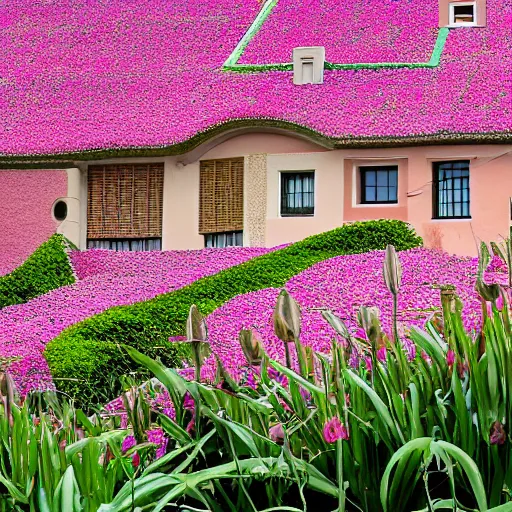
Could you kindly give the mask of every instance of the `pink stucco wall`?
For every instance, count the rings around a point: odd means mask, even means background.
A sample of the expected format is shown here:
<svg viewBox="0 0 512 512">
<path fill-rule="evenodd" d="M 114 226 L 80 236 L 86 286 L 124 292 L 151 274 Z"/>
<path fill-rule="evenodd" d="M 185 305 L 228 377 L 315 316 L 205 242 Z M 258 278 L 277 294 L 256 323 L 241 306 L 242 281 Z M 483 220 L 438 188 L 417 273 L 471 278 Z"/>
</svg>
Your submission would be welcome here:
<svg viewBox="0 0 512 512">
<path fill-rule="evenodd" d="M 67 178 L 66 171 L 56 170 L 0 170 L 0 275 L 10 272 L 21 263 L 45 240 L 55 232 L 58 224 L 52 217 L 51 207 L 56 199 L 67 195 Z"/>
</svg>

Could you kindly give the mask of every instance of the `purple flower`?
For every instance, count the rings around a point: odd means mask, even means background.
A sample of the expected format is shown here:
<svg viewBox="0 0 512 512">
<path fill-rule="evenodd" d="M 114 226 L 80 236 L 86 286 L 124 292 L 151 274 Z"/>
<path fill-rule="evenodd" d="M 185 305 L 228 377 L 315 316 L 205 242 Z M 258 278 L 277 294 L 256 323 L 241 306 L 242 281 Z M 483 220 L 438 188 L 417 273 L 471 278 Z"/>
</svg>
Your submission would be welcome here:
<svg viewBox="0 0 512 512">
<path fill-rule="evenodd" d="M 156 453 L 155 454 L 155 458 L 157 459 L 165 455 L 167 447 L 168 442 L 168 438 L 164 434 L 163 430 L 161 428 L 157 429 L 146 431 L 148 437 L 148 441 L 157 445 Z"/>
<path fill-rule="evenodd" d="M 183 406 L 185 410 L 194 410 L 195 406 L 195 402 L 192 396 L 189 392 L 186 392 L 183 399 Z"/>
<path fill-rule="evenodd" d="M 122 443 L 122 452 L 126 452 L 127 451 L 137 444 L 136 441 L 135 437 L 132 435 L 126 436 Z"/>
<path fill-rule="evenodd" d="M 268 371 L 268 375 L 270 379 L 274 380 L 278 383 L 282 385 L 280 386 L 287 387 L 288 385 L 288 379 L 285 375 L 280 373 L 276 370 L 273 368 L 269 368 Z"/>
<path fill-rule="evenodd" d="M 498 420 L 492 424 L 490 435 L 490 444 L 501 445 L 505 443 L 507 436 L 503 426 Z"/>
</svg>

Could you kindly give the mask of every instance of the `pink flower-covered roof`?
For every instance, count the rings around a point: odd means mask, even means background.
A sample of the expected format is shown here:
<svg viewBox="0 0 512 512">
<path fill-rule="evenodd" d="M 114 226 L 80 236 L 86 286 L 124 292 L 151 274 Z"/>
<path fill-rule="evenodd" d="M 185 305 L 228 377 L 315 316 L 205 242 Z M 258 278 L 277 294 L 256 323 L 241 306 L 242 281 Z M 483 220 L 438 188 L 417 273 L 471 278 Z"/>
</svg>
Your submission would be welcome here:
<svg viewBox="0 0 512 512">
<path fill-rule="evenodd" d="M 185 152 L 187 145 L 176 146 L 206 132 L 213 133 L 221 126 L 240 119 L 258 126 L 260 120 L 288 123 L 316 132 L 330 142 L 353 143 L 382 138 L 397 140 L 458 139 L 461 135 L 474 140 L 512 140 L 512 0 L 487 0 L 487 26 L 483 28 L 461 28 L 450 30 L 438 68 L 326 70 L 324 85 L 293 86 L 291 71 L 244 73 L 223 71 L 222 67 L 257 16 L 262 4 L 256 0 L 4 0 L 0 7 L 0 156 L 4 157 L 143 148 L 169 148 L 169 152 Z M 438 0 L 306 0 L 307 8 L 294 8 L 291 0 L 281 0 L 240 59 L 240 63 L 268 63 L 285 58 L 294 45 L 324 44 L 328 61 L 336 63 L 408 61 L 423 62 L 431 54 L 437 33 Z"/>
</svg>

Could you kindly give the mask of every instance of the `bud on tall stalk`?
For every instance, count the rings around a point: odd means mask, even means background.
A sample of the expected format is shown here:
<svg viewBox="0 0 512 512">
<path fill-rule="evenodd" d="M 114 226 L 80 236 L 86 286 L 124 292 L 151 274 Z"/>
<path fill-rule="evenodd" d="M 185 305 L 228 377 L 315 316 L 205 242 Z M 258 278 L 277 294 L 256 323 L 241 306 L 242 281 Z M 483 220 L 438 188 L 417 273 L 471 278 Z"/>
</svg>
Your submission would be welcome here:
<svg viewBox="0 0 512 512">
<path fill-rule="evenodd" d="M 361 306 L 357 313 L 358 317 L 358 324 L 362 327 L 371 343 L 372 347 L 377 347 L 381 339 L 381 333 L 380 312 L 379 308 L 374 306 L 372 307 Z"/>
<path fill-rule="evenodd" d="M 402 278 L 402 267 L 394 246 L 387 245 L 383 268 L 384 278 L 387 287 L 393 296 L 393 325 L 395 342 L 398 342 L 397 315 L 397 300 Z"/>
<path fill-rule="evenodd" d="M 0 373 L 0 399 L 3 404 L 4 408 L 4 415 L 8 418 L 9 424 L 12 428 L 14 423 L 14 419 L 12 411 L 14 406 L 19 400 L 19 398 L 14 380 L 12 379 L 11 375 L 4 371 Z"/>
<path fill-rule="evenodd" d="M 263 351 L 262 342 L 258 335 L 256 331 L 252 330 L 246 330 L 244 329 L 239 332 L 239 341 L 243 352 L 249 365 L 252 366 L 260 364 L 263 355 Z"/>
<path fill-rule="evenodd" d="M 305 376 L 305 367 L 299 339 L 301 328 L 301 313 L 300 308 L 296 301 L 292 298 L 286 290 L 282 290 L 279 295 L 277 301 L 273 314 L 274 331 L 277 337 L 284 342 L 286 358 L 286 364 L 289 369 L 292 365 L 288 343 L 295 343 L 297 355 L 300 367 L 301 375 Z"/>
<path fill-rule="evenodd" d="M 195 378 L 198 383 L 201 379 L 201 374 L 200 372 L 202 364 L 205 358 L 209 353 L 209 346 L 207 342 L 207 329 L 206 322 L 197 308 L 196 305 L 192 305 L 190 309 L 188 319 L 187 317 L 186 330 L 187 341 L 191 346 L 191 353 L 195 369 Z"/>
</svg>

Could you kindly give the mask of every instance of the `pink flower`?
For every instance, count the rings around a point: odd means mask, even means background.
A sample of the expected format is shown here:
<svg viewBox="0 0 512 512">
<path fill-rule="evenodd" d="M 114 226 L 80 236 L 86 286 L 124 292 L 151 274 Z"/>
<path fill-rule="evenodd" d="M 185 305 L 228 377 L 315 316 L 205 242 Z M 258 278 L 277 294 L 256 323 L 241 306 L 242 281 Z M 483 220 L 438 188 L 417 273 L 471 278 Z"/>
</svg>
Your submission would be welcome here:
<svg viewBox="0 0 512 512">
<path fill-rule="evenodd" d="M 137 452 L 133 454 L 132 459 L 132 464 L 134 468 L 137 468 L 140 464 L 140 457 L 138 453 Z"/>
<path fill-rule="evenodd" d="M 503 310 L 504 305 L 504 301 L 502 295 L 501 295 L 497 298 L 496 302 L 496 306 L 499 311 Z"/>
<path fill-rule="evenodd" d="M 348 440 L 349 438 L 348 431 L 344 425 L 341 422 L 338 417 L 333 417 L 325 423 L 323 430 L 323 434 L 324 438 L 327 443 L 334 443 L 339 439 Z"/>
<path fill-rule="evenodd" d="M 455 362 L 455 353 L 450 349 L 449 349 L 446 355 L 446 361 L 447 365 L 451 368 L 454 364 Z"/>
<path fill-rule="evenodd" d="M 387 350 L 385 346 L 383 346 L 377 350 L 377 359 L 381 362 L 385 363 L 387 359 Z"/>
<path fill-rule="evenodd" d="M 269 436 L 271 440 L 277 443 L 282 444 L 284 441 L 285 435 L 283 427 L 281 423 L 278 423 L 270 428 L 269 431 Z"/>
<path fill-rule="evenodd" d="M 371 357 L 368 356 L 364 358 L 366 368 L 368 372 L 371 372 L 373 368 L 372 361 Z"/>
</svg>

